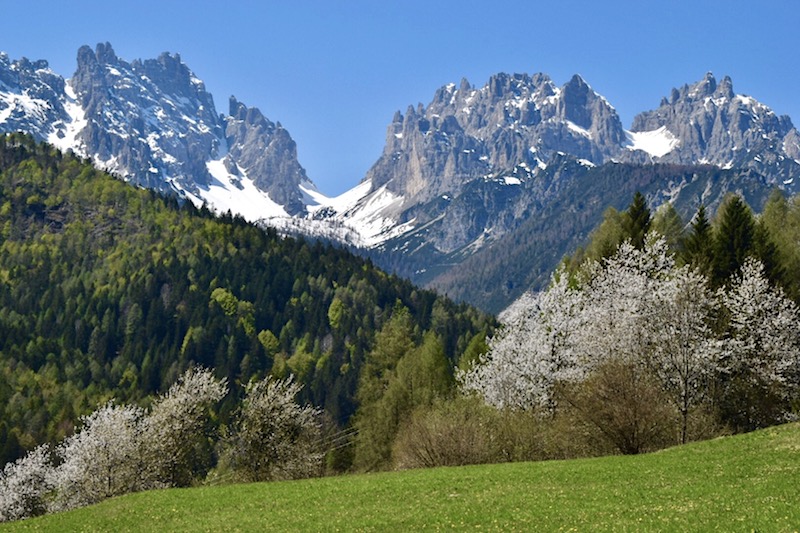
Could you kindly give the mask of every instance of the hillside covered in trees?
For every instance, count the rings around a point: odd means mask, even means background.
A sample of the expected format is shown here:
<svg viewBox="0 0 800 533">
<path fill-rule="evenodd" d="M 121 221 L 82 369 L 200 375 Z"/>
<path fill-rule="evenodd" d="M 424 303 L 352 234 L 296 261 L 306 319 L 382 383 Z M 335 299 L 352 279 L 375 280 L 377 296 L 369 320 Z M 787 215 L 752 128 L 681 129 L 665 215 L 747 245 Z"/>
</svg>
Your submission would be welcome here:
<svg viewBox="0 0 800 533">
<path fill-rule="evenodd" d="M 335 425 L 345 427 L 356 410 L 360 375 L 376 348 L 376 333 L 390 323 L 403 324 L 403 348 L 398 357 L 410 354 L 417 345 L 440 358 L 447 376 L 470 345 L 474 349 L 492 326 L 492 318 L 376 269 L 370 262 L 321 243 L 280 237 L 231 216 L 216 217 L 206 210 L 133 187 L 94 169 L 91 164 L 15 133 L 0 138 L 0 378 L 0 464 L 14 459 L 38 443 L 60 439 L 71 433 L 77 420 L 111 398 L 147 405 L 154 392 L 166 390 L 191 364 L 211 368 L 233 388 L 218 410 L 221 421 L 229 417 L 249 380 L 270 375 L 281 378 L 291 375 L 303 388 L 300 398 L 322 408 Z"/>
<path fill-rule="evenodd" d="M 503 327 L 489 342 L 489 348 L 476 365 L 459 375 L 460 385 L 500 411 L 527 412 L 538 430 L 538 458 L 605 453 L 638 453 L 733 432 L 743 432 L 798 419 L 800 400 L 800 310 L 797 306 L 800 198 L 787 199 L 777 192 L 770 197 L 763 213 L 756 217 L 740 196 L 729 195 L 711 220 L 702 205 L 688 227 L 668 203 L 652 214 L 641 194 L 637 193 L 625 212 L 609 209 L 587 246 L 564 260 L 545 291 L 526 296 L 505 313 Z"/>
</svg>

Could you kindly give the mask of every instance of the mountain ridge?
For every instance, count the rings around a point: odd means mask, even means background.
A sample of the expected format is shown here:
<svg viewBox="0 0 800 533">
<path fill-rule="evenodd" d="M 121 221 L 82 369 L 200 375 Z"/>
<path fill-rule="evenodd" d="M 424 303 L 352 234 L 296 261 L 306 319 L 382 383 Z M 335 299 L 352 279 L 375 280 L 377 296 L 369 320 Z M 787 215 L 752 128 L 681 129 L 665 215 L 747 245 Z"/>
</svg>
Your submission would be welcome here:
<svg viewBox="0 0 800 533">
<path fill-rule="evenodd" d="M 563 176 L 584 176 L 577 170 L 614 165 L 665 165 L 712 167 L 737 171 L 738 178 L 712 182 L 704 189 L 689 179 L 652 185 L 648 199 L 659 202 L 677 198 L 685 186 L 695 190 L 691 205 L 712 202 L 733 187 L 748 189 L 747 178 L 763 188 L 778 187 L 793 193 L 800 178 L 800 135 L 787 116 L 779 116 L 754 98 L 736 94 L 729 76 L 718 82 L 710 72 L 697 82 L 673 89 L 656 109 L 639 113 L 626 131 L 613 105 L 578 74 L 559 87 L 547 74 L 495 74 L 480 88 L 465 79 L 439 87 L 428 105 L 409 106 L 405 113 L 396 112 L 388 126 L 383 152 L 358 185 L 332 199 L 319 192 L 297 159 L 297 146 L 286 128 L 231 96 L 227 114 L 218 114 L 211 94 L 177 54 L 162 53 L 157 59 L 123 61 L 108 43 L 80 47 L 75 75 L 67 80 L 52 72 L 45 61 L 11 60 L 0 54 L 0 131 L 26 131 L 61 148 L 88 157 L 100 167 L 141 186 L 173 192 L 199 205 L 206 204 L 219 213 L 231 212 L 286 233 L 321 237 L 361 249 L 419 283 L 435 283 L 433 271 L 442 273 L 515 232 L 531 218 L 542 215 L 565 187 L 578 194 L 590 184 L 575 187 Z"/>
</svg>

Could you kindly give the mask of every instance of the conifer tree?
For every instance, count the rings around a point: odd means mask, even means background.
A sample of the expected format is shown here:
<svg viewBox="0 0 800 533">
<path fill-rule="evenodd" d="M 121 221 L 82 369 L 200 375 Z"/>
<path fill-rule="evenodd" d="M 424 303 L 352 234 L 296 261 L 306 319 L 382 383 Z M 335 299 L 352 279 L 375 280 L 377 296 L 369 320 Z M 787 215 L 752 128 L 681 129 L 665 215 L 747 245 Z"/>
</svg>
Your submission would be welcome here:
<svg viewBox="0 0 800 533">
<path fill-rule="evenodd" d="M 754 255 L 759 259 L 763 266 L 766 277 L 773 285 L 785 286 L 784 278 L 785 273 L 782 267 L 779 250 L 766 224 L 761 219 L 755 224 L 754 237 Z"/>
<path fill-rule="evenodd" d="M 630 239 L 632 245 L 637 249 L 643 249 L 646 237 L 651 225 L 651 213 L 644 196 L 638 190 L 634 196 L 632 203 L 628 206 L 623 224 L 624 229 L 626 234 L 626 238 Z"/>
<path fill-rule="evenodd" d="M 729 196 L 720 208 L 717 217 L 717 224 L 714 243 L 714 257 L 713 286 L 719 286 L 727 282 L 731 276 L 740 270 L 746 258 L 754 253 L 755 239 L 755 223 L 753 215 L 748 205 L 738 196 Z"/>
<path fill-rule="evenodd" d="M 697 271 L 705 275 L 710 275 L 712 271 L 713 261 L 713 251 L 714 245 L 712 228 L 706 215 L 705 206 L 701 204 L 691 224 L 691 230 L 685 241 L 684 247 L 682 253 L 683 262 L 690 265 Z"/>
</svg>

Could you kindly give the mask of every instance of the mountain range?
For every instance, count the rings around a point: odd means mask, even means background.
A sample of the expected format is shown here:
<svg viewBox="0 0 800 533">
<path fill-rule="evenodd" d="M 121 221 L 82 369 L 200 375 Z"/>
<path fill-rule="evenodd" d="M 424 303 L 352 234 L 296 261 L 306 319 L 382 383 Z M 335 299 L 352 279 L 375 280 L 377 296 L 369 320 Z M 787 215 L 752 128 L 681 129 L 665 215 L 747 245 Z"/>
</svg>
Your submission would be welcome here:
<svg viewBox="0 0 800 533">
<path fill-rule="evenodd" d="M 643 190 L 654 207 L 669 200 L 688 218 L 701 203 L 713 207 L 729 191 L 741 192 L 756 208 L 774 186 L 795 193 L 800 177 L 800 135 L 787 116 L 779 116 L 752 97 L 736 94 L 728 76 L 718 82 L 710 72 L 696 83 L 672 90 L 656 109 L 639 113 L 626 131 L 614 107 L 577 74 L 560 87 L 544 74 L 496 74 L 480 88 L 465 80 L 439 88 L 428 105 L 417 104 L 395 114 L 388 127 L 385 148 L 361 182 L 342 195 L 330 199 L 318 191 L 299 162 L 295 143 L 282 125 L 231 97 L 226 115 L 217 112 L 212 96 L 177 54 L 164 53 L 156 59 L 125 61 L 107 43 L 78 50 L 76 71 L 68 80 L 50 70 L 46 61 L 13 60 L 0 53 L 0 131 L 23 131 L 91 160 L 97 166 L 139 186 L 173 193 L 222 213 L 227 211 L 286 232 L 323 237 L 349 244 L 392 271 L 495 312 L 529 287 L 541 285 L 562 256 L 584 240 L 607 206 L 624 207 L 635 190 Z"/>
</svg>

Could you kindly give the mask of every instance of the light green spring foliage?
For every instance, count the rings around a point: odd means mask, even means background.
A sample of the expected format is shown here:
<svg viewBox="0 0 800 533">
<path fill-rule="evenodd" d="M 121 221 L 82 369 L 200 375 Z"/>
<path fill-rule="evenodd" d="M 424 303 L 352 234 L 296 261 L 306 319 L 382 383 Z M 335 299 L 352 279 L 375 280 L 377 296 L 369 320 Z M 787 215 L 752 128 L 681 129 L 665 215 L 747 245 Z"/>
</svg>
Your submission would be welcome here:
<svg viewBox="0 0 800 533">
<path fill-rule="evenodd" d="M 429 330 L 417 344 L 407 310 L 397 307 L 392 318 L 376 337 L 376 344 L 363 368 L 359 385 L 359 397 L 360 405 L 355 424 L 359 432 L 356 439 L 354 464 L 357 469 L 364 470 L 383 469 L 392 466 L 392 447 L 401 423 L 410 416 L 415 407 L 430 405 L 436 399 L 451 390 L 453 383 L 452 372 L 441 340 L 435 332 Z"/>
</svg>

